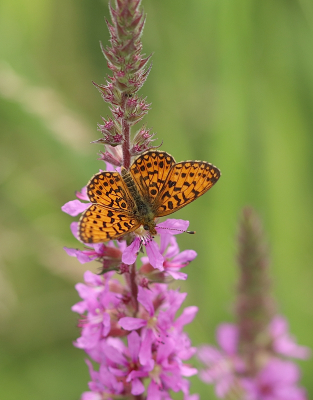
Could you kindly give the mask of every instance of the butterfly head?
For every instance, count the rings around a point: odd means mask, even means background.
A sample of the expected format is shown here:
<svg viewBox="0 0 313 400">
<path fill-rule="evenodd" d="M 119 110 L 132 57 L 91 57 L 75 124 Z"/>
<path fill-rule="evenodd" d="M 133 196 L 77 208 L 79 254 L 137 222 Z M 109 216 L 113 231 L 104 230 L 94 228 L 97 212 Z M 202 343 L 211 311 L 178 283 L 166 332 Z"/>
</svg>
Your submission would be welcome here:
<svg viewBox="0 0 313 400">
<path fill-rule="evenodd" d="M 155 228 L 156 224 L 154 221 L 151 221 L 151 222 L 144 224 L 143 227 L 145 231 L 149 231 L 150 234 L 153 235 L 157 234 L 157 232 Z"/>
</svg>

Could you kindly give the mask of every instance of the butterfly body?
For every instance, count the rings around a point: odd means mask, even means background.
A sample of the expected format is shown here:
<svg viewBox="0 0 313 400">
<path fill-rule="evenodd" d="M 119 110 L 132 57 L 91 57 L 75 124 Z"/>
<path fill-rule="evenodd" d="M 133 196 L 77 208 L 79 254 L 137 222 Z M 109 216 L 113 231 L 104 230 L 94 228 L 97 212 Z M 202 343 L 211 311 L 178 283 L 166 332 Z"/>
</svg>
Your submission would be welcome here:
<svg viewBox="0 0 313 400">
<path fill-rule="evenodd" d="M 92 204 L 82 215 L 79 222 L 79 238 L 86 243 L 97 243 L 119 238 L 127 233 L 135 231 L 141 226 L 152 235 L 156 234 L 156 218 L 168 215 L 178 210 L 196 199 L 212 187 L 220 177 L 220 171 L 213 165 L 204 161 L 186 161 L 178 163 L 168 153 L 160 151 L 149 151 L 139 156 L 132 164 L 129 171 L 122 167 L 121 173 L 104 171 L 97 174 L 90 180 L 87 186 L 87 194 Z"/>
<path fill-rule="evenodd" d="M 155 215 L 148 201 L 142 198 L 141 194 L 140 194 L 134 181 L 130 173 L 122 166 L 121 173 L 122 177 L 132 197 L 134 202 L 133 213 L 139 223 L 143 226 L 145 230 L 149 231 L 152 235 L 157 233 L 155 229 L 156 224 L 154 218 L 155 220 Z"/>
</svg>

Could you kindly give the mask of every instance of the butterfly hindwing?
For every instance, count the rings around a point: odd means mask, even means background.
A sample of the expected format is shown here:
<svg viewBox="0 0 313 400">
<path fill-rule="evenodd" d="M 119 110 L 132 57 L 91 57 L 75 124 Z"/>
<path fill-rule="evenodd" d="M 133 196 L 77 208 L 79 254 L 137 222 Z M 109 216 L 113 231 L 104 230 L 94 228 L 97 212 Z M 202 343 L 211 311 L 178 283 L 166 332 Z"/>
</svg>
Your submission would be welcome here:
<svg viewBox="0 0 313 400">
<path fill-rule="evenodd" d="M 170 214 L 185 206 L 206 192 L 216 183 L 220 176 L 220 172 L 218 168 L 209 163 L 201 161 L 186 161 L 175 164 L 172 168 L 168 176 L 167 180 L 155 201 L 153 209 L 154 207 L 155 216 L 158 217 L 165 216 Z"/>
<path fill-rule="evenodd" d="M 151 204 L 152 204 L 158 195 L 167 179 L 170 170 L 175 163 L 174 158 L 166 152 L 158 151 L 150 151 L 143 154 L 134 161 L 130 169 L 130 172 L 143 198 Z"/>
<path fill-rule="evenodd" d="M 108 241 L 112 239 L 116 239 L 128 233 L 133 231 L 139 227 L 139 223 L 128 213 L 121 209 L 114 209 L 107 207 L 103 207 L 98 204 L 92 204 L 82 215 L 79 222 L 79 238 L 85 243 L 98 243 Z"/>
</svg>

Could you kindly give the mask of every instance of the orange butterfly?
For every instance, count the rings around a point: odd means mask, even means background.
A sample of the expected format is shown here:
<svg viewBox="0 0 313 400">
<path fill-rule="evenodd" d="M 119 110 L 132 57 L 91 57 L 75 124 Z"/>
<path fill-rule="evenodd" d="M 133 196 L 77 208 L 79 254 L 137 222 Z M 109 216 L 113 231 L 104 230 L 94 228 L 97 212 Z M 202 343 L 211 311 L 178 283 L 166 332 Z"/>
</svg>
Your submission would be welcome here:
<svg viewBox="0 0 313 400">
<path fill-rule="evenodd" d="M 148 151 L 137 158 L 131 166 L 129 171 L 122 167 L 121 174 L 117 172 L 99 172 L 89 182 L 87 186 L 87 194 L 92 204 L 82 215 L 79 222 L 79 238 L 86 243 L 97 243 L 119 238 L 127 233 L 134 231 L 141 226 L 152 235 L 156 234 L 156 218 L 168 215 L 180 209 L 196 199 L 207 191 L 216 183 L 220 176 L 220 170 L 208 162 L 200 161 L 188 161 L 176 163 L 173 157 L 164 151 Z"/>
</svg>

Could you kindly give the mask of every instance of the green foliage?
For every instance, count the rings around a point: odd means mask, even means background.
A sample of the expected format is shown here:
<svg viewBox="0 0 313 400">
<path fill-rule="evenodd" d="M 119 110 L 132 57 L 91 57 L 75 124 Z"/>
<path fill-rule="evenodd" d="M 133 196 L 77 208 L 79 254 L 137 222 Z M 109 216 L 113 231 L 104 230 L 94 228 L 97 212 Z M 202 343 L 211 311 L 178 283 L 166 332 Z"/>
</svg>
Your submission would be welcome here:
<svg viewBox="0 0 313 400">
<path fill-rule="evenodd" d="M 244 0 L 228 1 L 142 0 L 148 16 L 143 38 L 145 54 L 154 52 L 152 73 L 140 93 L 152 103 L 152 109 L 145 119 L 164 143 L 162 149 L 172 154 L 177 161 L 188 159 L 204 159 L 218 166 L 222 172 L 222 178 L 208 194 L 177 213 L 175 217 L 190 220 L 190 229 L 198 231 L 196 236 L 179 235 L 181 249 L 194 248 L 199 256 L 188 268 L 189 278 L 182 288 L 189 291 L 188 303 L 199 306 L 199 313 L 189 332 L 195 345 L 213 340 L 216 323 L 231 319 L 234 288 L 237 274 L 235 261 L 237 220 L 243 205 L 252 205 L 262 216 L 270 245 L 275 296 L 299 343 L 313 347 L 312 325 L 313 239 L 313 156 L 313 58 L 311 46 L 313 38 L 313 6 L 310 1 Z M 82 352 L 71 347 L 77 335 L 76 317 L 69 308 L 78 300 L 73 284 L 81 280 L 85 267 L 67 256 L 62 247 L 78 246 L 69 229 L 71 219 L 59 209 L 103 166 L 96 154 L 102 147 L 88 143 L 97 139 L 96 123 L 109 112 L 90 80 L 103 84 L 108 70 L 98 44 L 100 39 L 105 45 L 109 36 L 102 15 L 108 16 L 107 6 L 99 1 L 40 1 L 2 0 L 0 7 L 0 111 L 1 115 L 0 180 L 1 187 L 0 246 L 0 305 L 1 397 L 7 399 L 42 399 L 75 400 L 87 389 L 88 373 Z M 313 361 L 302 363 L 303 383 L 312 398 L 313 386 L 311 377 Z M 199 392 L 204 400 L 213 391 L 194 378 L 191 392 Z M 97 264 L 86 266 L 96 272 Z"/>
</svg>

